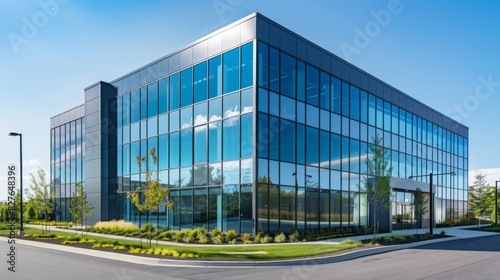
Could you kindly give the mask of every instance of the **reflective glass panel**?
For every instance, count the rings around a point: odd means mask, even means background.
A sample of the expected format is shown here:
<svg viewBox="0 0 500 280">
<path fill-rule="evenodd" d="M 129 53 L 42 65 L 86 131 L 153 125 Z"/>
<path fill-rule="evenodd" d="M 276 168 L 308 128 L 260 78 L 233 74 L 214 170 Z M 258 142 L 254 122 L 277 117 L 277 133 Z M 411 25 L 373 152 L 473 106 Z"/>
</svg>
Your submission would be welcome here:
<svg viewBox="0 0 500 280">
<path fill-rule="evenodd" d="M 239 48 L 223 53 L 223 94 L 228 93 L 239 89 L 239 65 L 240 67 L 239 58 Z"/>
<path fill-rule="evenodd" d="M 195 103 L 206 100 L 207 98 L 207 87 L 208 83 L 207 76 L 207 62 L 205 61 L 194 66 L 194 78 L 193 82 L 194 86 L 194 103 Z"/>
<path fill-rule="evenodd" d="M 295 98 L 296 94 L 296 59 L 284 53 L 281 53 L 281 65 L 280 86 L 281 84 L 280 93 L 290 97 Z"/>
<path fill-rule="evenodd" d="M 222 94 L 222 73 L 221 56 L 217 56 L 209 60 L 209 73 L 208 77 L 209 83 L 209 98 L 211 98 L 219 96 Z"/>
<path fill-rule="evenodd" d="M 241 88 L 245 88 L 251 86 L 253 83 L 253 42 L 251 42 L 246 44 L 241 47 Z"/>
</svg>

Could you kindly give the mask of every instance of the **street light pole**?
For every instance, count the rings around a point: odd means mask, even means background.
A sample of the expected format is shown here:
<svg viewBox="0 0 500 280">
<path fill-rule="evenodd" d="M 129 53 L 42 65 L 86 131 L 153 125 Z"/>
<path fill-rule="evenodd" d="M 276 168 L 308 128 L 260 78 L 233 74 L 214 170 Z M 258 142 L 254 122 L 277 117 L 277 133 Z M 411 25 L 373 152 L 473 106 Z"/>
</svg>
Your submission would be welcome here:
<svg viewBox="0 0 500 280">
<path fill-rule="evenodd" d="M 430 181 L 429 187 L 430 203 L 429 201 L 430 207 L 429 211 L 430 217 L 430 228 L 429 233 L 432 237 L 433 233 L 434 221 L 434 203 L 433 182 L 433 176 L 442 175 L 448 175 L 455 176 L 456 174 L 455 172 L 451 172 L 438 174 L 433 174 L 432 172 L 427 175 L 425 175 L 409 176 L 408 179 L 411 179 L 419 177 L 425 177 L 429 176 L 429 183 Z"/>
<path fill-rule="evenodd" d="M 500 181 L 496 181 L 495 184 L 495 209 L 494 207 L 495 211 L 495 227 L 499 226 L 498 225 L 498 184 Z"/>
<path fill-rule="evenodd" d="M 20 138 L 20 229 L 18 233 L 18 235 L 22 236 L 24 235 L 23 220 L 23 170 L 22 151 L 22 134 L 20 133 L 11 132 L 10 131 L 9 136 L 19 136 Z"/>
</svg>

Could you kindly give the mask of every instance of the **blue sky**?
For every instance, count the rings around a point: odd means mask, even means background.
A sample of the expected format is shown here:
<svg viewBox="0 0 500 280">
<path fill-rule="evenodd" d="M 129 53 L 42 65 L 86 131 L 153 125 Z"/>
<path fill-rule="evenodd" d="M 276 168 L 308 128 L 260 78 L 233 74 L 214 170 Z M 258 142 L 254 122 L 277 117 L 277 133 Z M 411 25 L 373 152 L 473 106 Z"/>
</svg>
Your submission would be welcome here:
<svg viewBox="0 0 500 280">
<path fill-rule="evenodd" d="M 4 171 L 0 171 L 0 201 L 6 198 L 5 179 L 6 165 L 18 162 L 18 139 L 6 136 L 9 131 L 22 132 L 24 140 L 25 177 L 39 166 L 49 171 L 49 118 L 83 103 L 83 89 L 99 80 L 110 81 L 173 51 L 182 46 L 225 25 L 256 11 L 272 19 L 415 98 L 467 125 L 470 129 L 469 168 L 473 174 L 478 169 L 488 169 L 490 182 L 500 179 L 500 154 L 496 144 L 500 135 L 498 108 L 500 97 L 500 25 L 498 21 L 500 1 L 418 1 L 414 0 L 338 1 L 243 0 L 149 1 L 44 0 L 38 1 L 15 0 L 1 0 L 0 5 L 0 120 L 0 164 Z"/>
</svg>

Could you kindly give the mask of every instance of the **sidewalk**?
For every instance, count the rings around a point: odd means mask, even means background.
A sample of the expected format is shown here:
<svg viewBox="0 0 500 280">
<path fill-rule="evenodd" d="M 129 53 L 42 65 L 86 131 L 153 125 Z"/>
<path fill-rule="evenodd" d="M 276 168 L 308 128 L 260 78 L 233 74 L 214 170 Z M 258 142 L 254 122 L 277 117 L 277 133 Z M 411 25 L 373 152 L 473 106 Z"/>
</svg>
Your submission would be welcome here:
<svg viewBox="0 0 500 280">
<path fill-rule="evenodd" d="M 429 244 L 465 238 L 470 238 L 494 235 L 499 233 L 484 232 L 465 229 L 477 227 L 475 226 L 461 226 L 459 227 L 440 228 L 435 229 L 435 233 L 439 234 L 441 230 L 446 231 L 446 235 L 453 236 L 448 238 L 443 238 L 407 244 L 377 247 L 349 252 L 343 254 L 317 257 L 310 257 L 297 259 L 268 261 L 264 260 L 258 261 L 224 261 L 186 260 L 182 259 L 176 260 L 144 257 L 79 248 L 61 245 L 57 245 L 34 241 L 22 240 L 17 240 L 16 243 L 48 249 L 63 251 L 95 257 L 153 266 L 178 267 L 214 267 L 225 268 L 276 266 L 290 266 L 332 263 L 350 260 L 357 258 Z M 318 241 L 310 242 L 320 244 L 338 242 L 346 240 L 364 240 L 366 236 L 354 236 L 350 237 L 338 238 L 322 241 Z M 415 229 L 401 230 L 380 234 L 377 236 L 415 234 Z M 137 241 L 137 238 L 118 236 L 113 236 L 102 234 L 92 233 L 88 233 L 88 236 L 96 236 L 112 238 L 122 240 L 130 240 Z M 221 246 L 219 245 L 203 245 L 195 244 L 175 243 L 175 245 L 182 246 Z M 75 233 L 74 230 L 57 229 L 51 228 L 55 230 Z M 429 229 L 419 229 L 419 234 L 424 234 Z M 168 244 L 172 245 L 172 242 L 158 241 L 159 244 Z M 8 239 L 1 237 L 0 242 L 4 242 Z M 367 235 L 366 238 L 371 239 L 374 235 Z M 302 243 L 289 243 L 290 246 Z M 42 227 L 38 226 L 30 225 L 27 227 Z M 271 246 L 277 244 L 261 244 Z M 238 246 L 250 246 L 248 245 L 235 245 Z"/>
</svg>

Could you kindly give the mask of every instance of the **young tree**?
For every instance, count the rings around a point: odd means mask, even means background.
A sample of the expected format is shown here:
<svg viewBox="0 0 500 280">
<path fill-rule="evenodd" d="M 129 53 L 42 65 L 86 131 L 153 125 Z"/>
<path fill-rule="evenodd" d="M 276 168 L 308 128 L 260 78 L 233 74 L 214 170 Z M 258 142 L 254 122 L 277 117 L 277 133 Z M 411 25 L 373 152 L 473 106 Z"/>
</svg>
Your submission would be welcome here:
<svg viewBox="0 0 500 280">
<path fill-rule="evenodd" d="M 418 228 L 422 226 L 422 217 L 428 212 L 427 205 L 429 201 L 429 200 L 425 195 L 423 191 L 418 187 L 417 187 L 415 192 L 414 193 L 414 200 L 412 204 L 413 208 L 414 206 L 415 215 L 417 219 L 418 224 L 416 228 L 417 228 L 417 234 L 418 232 Z"/>
<path fill-rule="evenodd" d="M 474 176 L 475 180 L 472 186 L 469 187 L 468 194 L 469 211 L 473 212 L 476 217 L 481 217 L 492 212 L 493 210 L 494 202 L 492 203 L 494 199 L 494 188 L 487 186 L 486 175 L 477 171 Z"/>
<path fill-rule="evenodd" d="M 84 189 L 83 182 L 79 182 L 75 184 L 76 191 L 75 196 L 71 198 L 69 211 L 74 216 L 76 224 L 81 224 L 82 237 L 83 236 L 85 219 L 90 212 L 94 208 L 87 199 L 87 195 Z M 75 225 L 75 233 L 77 229 Z"/>
<path fill-rule="evenodd" d="M 28 193 L 29 199 L 33 199 L 34 201 L 39 207 L 45 217 L 45 233 L 47 233 L 49 228 L 48 225 L 49 220 L 49 216 L 54 212 L 55 208 L 53 201 L 55 198 L 55 192 L 54 185 L 50 184 L 47 184 L 46 175 L 45 171 L 40 168 L 37 171 L 37 176 L 31 173 L 30 174 L 31 181 L 30 190 Z"/>
<path fill-rule="evenodd" d="M 136 156 L 136 162 L 139 167 L 139 169 L 143 171 L 145 182 L 138 187 L 135 191 L 126 193 L 130 198 L 132 203 L 137 207 L 140 212 L 146 211 L 147 215 L 147 224 L 149 224 L 148 231 L 148 247 L 151 248 L 151 224 L 150 222 L 152 211 L 159 211 L 159 207 L 164 203 L 169 209 L 173 209 L 173 202 L 168 201 L 169 188 L 163 188 L 158 179 L 159 175 L 158 164 L 158 159 L 156 154 L 156 150 L 153 146 L 149 153 L 151 159 L 151 163 L 154 168 L 150 169 L 148 165 L 149 165 L 146 157 L 142 157 Z M 156 230 L 158 229 L 158 221 L 157 223 Z"/>
<path fill-rule="evenodd" d="M 387 150 L 383 147 L 381 138 L 378 135 L 372 138 L 371 144 L 369 146 L 369 156 L 365 162 L 367 169 L 367 176 L 362 178 L 362 183 L 364 186 L 363 190 L 366 194 L 367 202 L 373 207 L 374 235 L 377 236 L 379 227 L 377 213 L 384 210 L 390 210 L 391 204 L 390 196 L 391 192 L 390 179 L 393 167 L 389 166 L 389 162 L 387 159 Z"/>
</svg>

